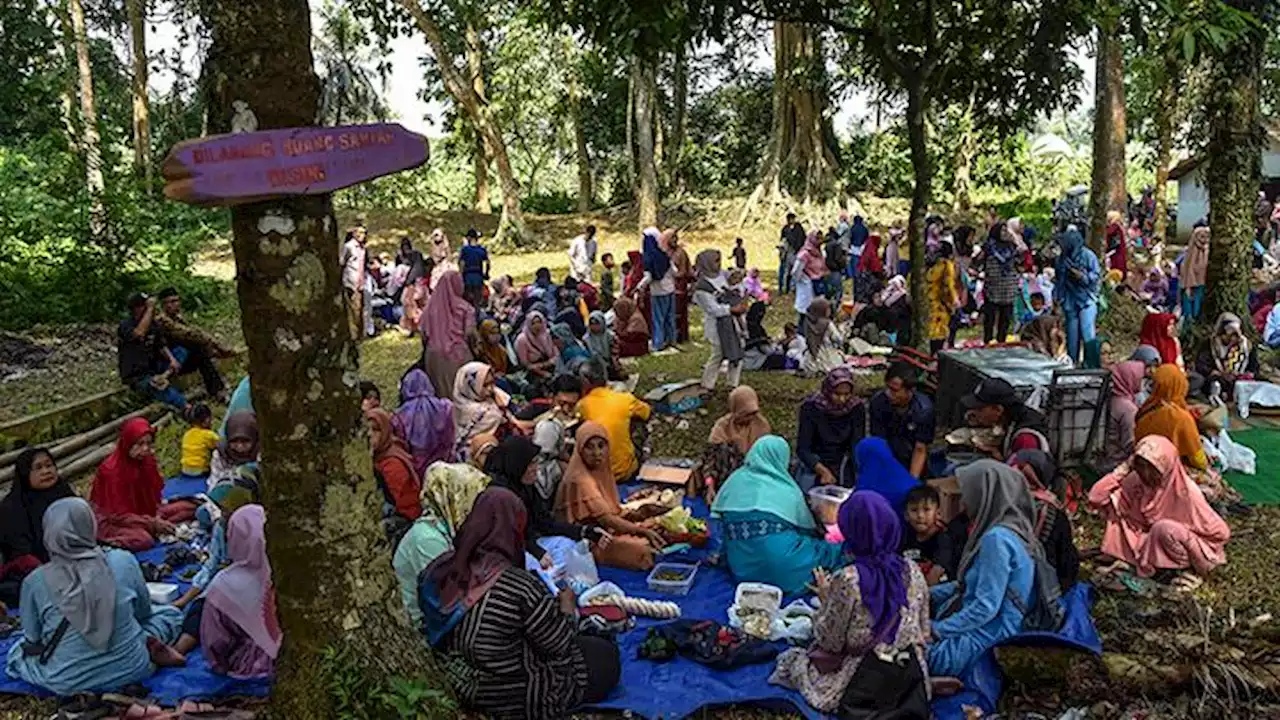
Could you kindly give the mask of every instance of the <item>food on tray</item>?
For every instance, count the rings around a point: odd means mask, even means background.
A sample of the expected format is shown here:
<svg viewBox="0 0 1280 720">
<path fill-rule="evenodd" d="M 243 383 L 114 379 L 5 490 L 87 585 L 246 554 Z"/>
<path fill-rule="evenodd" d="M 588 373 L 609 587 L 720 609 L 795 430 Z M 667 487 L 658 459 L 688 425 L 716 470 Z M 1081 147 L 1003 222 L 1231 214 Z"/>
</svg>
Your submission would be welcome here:
<svg viewBox="0 0 1280 720">
<path fill-rule="evenodd" d="M 681 506 L 672 509 L 657 519 L 657 524 L 662 530 L 671 535 L 691 534 L 692 535 L 705 534 L 707 527 L 705 521 L 693 517 L 691 513 L 687 508 Z"/>
</svg>

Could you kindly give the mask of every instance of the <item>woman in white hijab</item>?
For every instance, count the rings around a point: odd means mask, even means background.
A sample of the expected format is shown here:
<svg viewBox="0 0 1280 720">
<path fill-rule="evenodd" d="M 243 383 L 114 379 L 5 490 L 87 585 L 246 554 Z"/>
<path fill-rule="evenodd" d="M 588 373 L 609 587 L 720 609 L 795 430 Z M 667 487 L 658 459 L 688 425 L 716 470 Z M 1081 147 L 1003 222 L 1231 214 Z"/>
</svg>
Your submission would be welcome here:
<svg viewBox="0 0 1280 720">
<path fill-rule="evenodd" d="M 61 696 L 85 692 L 116 690 L 151 676 L 156 662 L 179 665 L 183 658 L 166 645 L 178 637 L 183 613 L 171 606 L 153 606 L 137 560 L 125 550 L 103 550 L 96 545 L 97 523 L 91 506 L 82 498 L 70 497 L 53 502 L 44 513 L 43 536 L 50 560 L 25 578 L 21 592 L 22 639 L 8 653 L 6 671 L 11 678 L 19 678 Z"/>
</svg>

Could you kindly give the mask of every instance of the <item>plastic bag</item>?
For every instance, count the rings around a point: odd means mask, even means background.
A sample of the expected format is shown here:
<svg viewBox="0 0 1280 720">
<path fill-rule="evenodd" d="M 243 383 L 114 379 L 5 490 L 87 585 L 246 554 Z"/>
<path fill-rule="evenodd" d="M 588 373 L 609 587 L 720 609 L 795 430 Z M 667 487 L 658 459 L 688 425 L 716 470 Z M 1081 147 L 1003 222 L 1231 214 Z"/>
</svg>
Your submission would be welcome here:
<svg viewBox="0 0 1280 720">
<path fill-rule="evenodd" d="M 1232 440 L 1224 429 L 1214 438 L 1203 437 L 1206 452 L 1220 462 L 1223 469 L 1241 472 L 1247 475 L 1256 475 L 1256 453 L 1251 449 Z"/>
<path fill-rule="evenodd" d="M 600 582 L 597 568 L 586 540 L 576 541 L 563 537 L 541 537 L 538 542 L 552 558 L 557 575 L 557 585 L 570 587 L 578 596 Z"/>
</svg>

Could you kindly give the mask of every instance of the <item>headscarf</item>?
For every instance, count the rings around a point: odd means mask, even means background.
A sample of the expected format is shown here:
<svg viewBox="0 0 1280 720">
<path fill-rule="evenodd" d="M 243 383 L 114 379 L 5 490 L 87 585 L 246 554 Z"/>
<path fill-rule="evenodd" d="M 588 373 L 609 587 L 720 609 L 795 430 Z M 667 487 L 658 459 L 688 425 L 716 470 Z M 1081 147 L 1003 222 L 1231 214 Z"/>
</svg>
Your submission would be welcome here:
<svg viewBox="0 0 1280 720">
<path fill-rule="evenodd" d="M 906 280 L 902 275 L 896 275 L 889 279 L 881 293 L 881 302 L 884 307 L 890 307 L 908 295 Z"/>
<path fill-rule="evenodd" d="M 816 524 L 802 492 L 789 473 L 790 448 L 785 439 L 775 435 L 767 435 L 756 442 L 746 456 L 743 466 L 731 474 L 716 496 L 711 509 L 713 516 L 721 518 L 725 512 L 767 512 L 801 529 L 815 530 Z"/>
<path fill-rule="evenodd" d="M 587 349 L 591 356 L 603 360 L 607 363 L 612 362 L 614 341 L 615 337 L 606 320 L 605 314 L 597 309 L 589 314 L 587 333 L 584 338 Z M 592 322 L 598 322 L 603 329 L 598 333 L 591 331 Z"/>
<path fill-rule="evenodd" d="M 771 433 L 771 426 L 768 420 L 760 414 L 760 405 L 757 392 L 749 386 L 743 385 L 731 391 L 728 396 L 728 412 L 716 421 L 709 436 L 709 442 L 713 444 L 732 443 L 745 455 L 759 439 Z M 750 421 L 745 427 L 738 424 L 737 419 L 750 416 Z"/>
<path fill-rule="evenodd" d="M 807 277 L 813 280 L 824 278 L 829 274 L 821 247 L 821 233 L 815 229 L 809 232 L 801 249 L 798 254 L 798 258 L 802 260 L 804 272 Z"/>
<path fill-rule="evenodd" d="M 488 365 L 478 362 L 470 362 L 460 368 L 455 378 L 453 407 L 456 440 L 468 442 L 477 435 L 493 432 L 501 426 L 505 418 L 506 395 L 495 386 L 491 394 L 487 396 L 483 395 L 483 387 L 493 371 Z"/>
<path fill-rule="evenodd" d="M 769 342 L 769 335 L 763 324 L 763 321 L 768 309 L 768 304 L 762 301 L 757 301 L 752 303 L 746 314 L 747 338 L 747 346 L 752 347 L 754 343 Z"/>
<path fill-rule="evenodd" d="M 393 416 L 386 409 L 378 407 L 365 411 L 365 417 L 371 422 L 371 449 L 375 465 L 393 461 L 402 463 L 409 474 L 418 480 L 415 461 L 405 446 L 404 442 L 395 430 Z"/>
<path fill-rule="evenodd" d="M 64 478 L 59 476 L 53 485 L 40 491 L 31 487 L 30 480 L 34 463 L 40 456 L 48 456 L 52 461 L 52 455 L 45 448 L 26 448 L 14 462 L 14 480 L 8 494 L 0 504 L 0 548 L 4 548 L 5 560 L 11 561 L 22 555 L 33 555 L 43 562 L 48 562 L 48 553 L 43 543 L 43 521 L 46 510 L 57 500 L 75 496 L 75 492 Z"/>
<path fill-rule="evenodd" d="M 233 412 L 227 419 L 225 429 L 225 439 L 220 442 L 218 449 L 224 461 L 231 466 L 237 466 L 258 461 L 260 453 L 260 440 L 258 423 L 255 412 L 251 410 Z M 235 451 L 231 446 L 232 440 L 248 440 L 251 444 L 248 451 L 241 453 Z"/>
<path fill-rule="evenodd" d="M 1179 457 L 1179 451 L 1166 437 L 1151 435 L 1138 441 L 1135 448 L 1135 456 L 1144 458 L 1159 470 L 1163 479 L 1160 487 L 1152 488 L 1143 482 L 1136 472 L 1131 472 L 1121 483 L 1117 512 L 1122 522 L 1140 528 L 1150 527 L 1158 521 L 1173 520 L 1203 541 L 1201 547 L 1208 559 L 1217 563 L 1225 562 L 1224 546 L 1230 539 L 1230 528 L 1208 503 L 1199 487 L 1188 475 Z M 1138 570 L 1143 576 L 1152 574 L 1157 568 L 1139 565 Z M 1144 553 L 1137 553 L 1140 561 L 1150 556 Z"/>
<path fill-rule="evenodd" d="M 1113 397 L 1123 398 L 1133 402 L 1137 394 L 1141 391 L 1146 372 L 1146 364 L 1135 359 L 1114 364 L 1111 370 L 1112 379 L 1111 392 Z"/>
<path fill-rule="evenodd" d="M 719 250 L 711 249 L 705 249 L 698 253 L 695 259 L 694 268 L 695 275 L 699 279 L 709 279 L 719 278 L 721 271 L 721 254 Z"/>
<path fill-rule="evenodd" d="M 429 237 L 430 246 L 429 257 L 438 265 L 449 259 L 451 252 L 448 238 L 442 228 L 436 227 L 431 233 Z"/>
<path fill-rule="evenodd" d="M 884 271 L 884 267 L 878 253 L 879 244 L 881 239 L 878 234 L 871 234 L 865 244 L 859 259 L 857 270 L 859 272 L 867 272 L 876 273 Z M 895 266 L 892 271 L 896 273 L 897 269 Z"/>
<path fill-rule="evenodd" d="M 898 517 L 902 517 L 905 510 L 907 493 L 921 484 L 896 457 L 885 438 L 876 436 L 868 436 L 859 441 L 855 447 L 854 455 L 857 469 L 857 486 L 859 490 L 874 492 L 885 499 Z"/>
<path fill-rule="evenodd" d="M 1178 361 L 1178 345 L 1173 337 L 1168 334 L 1168 328 L 1177 321 L 1176 317 L 1169 313 L 1156 313 L 1146 315 L 1143 320 L 1139 341 L 1141 345 L 1149 345 L 1157 350 L 1163 363 L 1175 365 Z"/>
<path fill-rule="evenodd" d="M 853 565 L 857 570 L 861 601 L 867 612 L 872 635 L 877 643 L 891 644 L 896 636 L 904 609 L 907 605 L 907 565 L 898 551 L 902 533 L 900 516 L 879 493 L 858 490 L 841 504 L 837 515 L 838 525 L 844 537 L 844 550 L 853 556 Z"/>
<path fill-rule="evenodd" d="M 1197 227 L 1192 232 L 1190 242 L 1184 255 L 1179 273 L 1179 289 L 1191 289 L 1205 285 L 1209 258 L 1210 238 L 1210 227 Z"/>
<path fill-rule="evenodd" d="M 568 323 L 560 322 L 551 325 L 551 334 L 554 339 L 560 341 L 563 346 L 560 351 L 560 355 L 569 354 L 575 354 L 574 351 L 586 352 L 584 346 L 575 335 L 573 330 Z"/>
<path fill-rule="evenodd" d="M 636 305 L 630 298 L 620 297 L 615 300 L 613 308 L 615 315 L 614 329 L 617 335 L 639 333 L 648 336 L 648 326 L 644 319 L 636 310 Z"/>
<path fill-rule="evenodd" d="M 1216 370 L 1221 373 L 1240 375 L 1247 372 L 1252 349 L 1249 340 L 1243 335 L 1241 321 L 1236 314 L 1225 312 L 1220 315 L 1215 323 L 1214 332 L 1209 341 Z M 1233 332 L 1233 338 L 1225 343 L 1221 339 L 1223 333 L 1228 331 Z"/>
<path fill-rule="evenodd" d="M 841 405 L 836 405 L 832 398 L 837 387 L 842 384 L 847 384 L 856 390 L 856 386 L 851 368 L 843 365 L 828 372 L 823 380 L 820 390 L 806 398 L 805 403 L 811 404 L 825 414 L 831 416 L 844 416 L 853 411 L 862 401 L 856 394 L 851 392 L 849 401 Z"/>
<path fill-rule="evenodd" d="M 809 353 L 816 355 L 826 342 L 826 338 L 831 322 L 831 308 L 830 301 L 823 297 L 818 297 L 812 301 L 805 313 L 806 317 L 804 335 Z"/>
<path fill-rule="evenodd" d="M 265 535 L 265 511 L 261 505 L 251 504 L 241 508 L 232 514 L 227 526 L 227 554 L 232 563 L 215 576 L 208 589 L 206 596 L 206 607 L 217 609 L 243 631 L 261 651 L 274 660 L 278 656 L 283 636 L 276 613 L 276 601 Z M 202 620 L 202 626 L 215 616 L 207 611 Z"/>
<path fill-rule="evenodd" d="M 563 476 L 555 503 L 556 515 L 573 524 L 606 516 L 621 514 L 619 491 L 610 465 L 608 448 L 609 438 L 606 429 L 600 424 L 588 421 L 581 424 L 575 434 L 575 449 Z M 600 437 L 606 444 L 606 451 L 599 467 L 594 470 L 588 468 L 582 454 L 587 442 Z"/>
<path fill-rule="evenodd" d="M 1059 327 L 1059 321 L 1055 316 L 1043 315 L 1036 318 L 1021 331 L 1021 338 L 1023 342 L 1027 343 L 1028 347 L 1038 353 L 1050 358 L 1055 358 L 1058 353 L 1058 340 L 1053 331 Z"/>
<path fill-rule="evenodd" d="M 1010 458 L 1008 464 L 1019 469 L 1027 483 L 1029 491 L 1035 499 L 1061 509 L 1062 505 L 1059 497 L 1063 490 L 1061 479 L 1057 471 L 1057 465 L 1048 453 L 1039 449 L 1024 449 L 1013 454 Z M 1032 472 L 1031 477 L 1021 468 L 1022 464 L 1029 466 Z"/>
<path fill-rule="evenodd" d="M 1083 367 L 1087 369 L 1102 369 L 1102 346 L 1110 341 L 1108 335 L 1098 335 L 1092 340 L 1087 341 L 1084 346 L 1084 360 Z"/>
<path fill-rule="evenodd" d="M 155 518 L 159 505 L 164 483 L 154 454 L 138 460 L 131 458 L 129 452 L 133 445 L 145 436 L 154 436 L 154 430 L 146 418 L 132 418 L 122 425 L 115 451 L 97 468 L 89 500 L 96 511 L 108 515 L 138 515 Z"/>
<path fill-rule="evenodd" d="M 540 451 L 539 447 L 527 438 L 519 435 L 509 435 L 500 442 L 487 459 L 484 470 L 491 478 L 493 482 L 511 488 L 524 488 L 523 478 L 530 465 L 537 457 Z"/>
<path fill-rule="evenodd" d="M 1130 360 L 1141 362 L 1145 367 L 1162 364 L 1163 360 L 1160 351 L 1151 345 L 1141 344 L 1135 350 L 1130 357 Z"/>
<path fill-rule="evenodd" d="M 496 433 L 489 432 L 476 435 L 467 443 L 467 459 L 469 464 L 478 469 L 483 470 L 487 463 L 487 457 L 499 444 Z"/>
<path fill-rule="evenodd" d="M 1195 420 L 1187 407 L 1186 398 L 1189 387 L 1188 379 L 1182 370 L 1175 365 L 1166 364 L 1156 369 L 1152 377 L 1152 390 L 1150 396 L 1137 412 L 1134 437 L 1139 440 L 1152 435 L 1160 435 L 1172 441 L 1181 455 L 1191 461 L 1203 457 L 1203 447 Z"/>
<path fill-rule="evenodd" d="M 1069 229 L 1058 235 L 1057 242 L 1061 250 L 1061 257 L 1066 260 L 1069 266 L 1079 266 L 1081 254 L 1084 249 L 1084 239 L 1082 234 L 1077 230 Z"/>
<path fill-rule="evenodd" d="M 97 523 L 93 509 L 81 498 L 69 497 L 52 502 L 43 518 L 43 541 L 50 559 L 41 568 L 50 595 L 70 626 L 84 637 L 91 647 L 104 652 L 113 636 L 116 604 L 116 580 L 108 565 L 104 552 L 97 546 Z"/>
<path fill-rule="evenodd" d="M 431 463 L 437 461 L 448 461 L 452 459 L 455 445 L 455 428 L 453 420 L 453 405 L 450 401 L 438 398 L 428 375 L 420 369 L 414 368 L 402 379 L 400 393 L 403 400 L 393 419 L 395 432 L 405 443 L 413 457 L 413 466 L 418 474 L 422 475 Z"/>
<path fill-rule="evenodd" d="M 448 537 L 452 539 L 470 512 L 477 498 L 489 484 L 490 480 L 481 470 L 469 464 L 436 462 L 427 469 L 420 494 L 422 517 L 443 523 Z"/>
<path fill-rule="evenodd" d="M 1153 300 L 1159 301 L 1164 299 L 1168 292 L 1169 288 L 1169 281 L 1159 267 L 1152 267 L 1149 272 L 1147 280 L 1142 285 L 1142 292 L 1146 293 L 1151 295 Z"/>
<path fill-rule="evenodd" d="M 648 227 L 643 232 L 643 269 L 651 275 L 653 281 L 658 281 L 664 278 L 671 266 L 671 260 L 667 250 L 662 247 L 659 242 L 660 234 L 656 227 Z"/>
<path fill-rule="evenodd" d="M 1169 404 L 1177 407 L 1186 410 L 1186 397 L 1189 390 L 1189 382 L 1184 372 L 1175 365 L 1166 363 L 1155 370 L 1152 376 L 1152 386 L 1151 395 L 1144 404 L 1139 412 L 1139 416 L 1163 404 Z"/>
<path fill-rule="evenodd" d="M 630 292 L 642 281 L 645 270 L 643 255 L 638 251 L 632 250 L 627 253 L 628 262 L 631 264 L 631 269 L 623 282 L 623 288 L 624 292 Z"/>
<path fill-rule="evenodd" d="M 758 268 L 751 268 L 747 274 L 743 281 L 743 287 L 747 294 L 759 300 L 763 300 L 767 298 L 764 288 L 759 276 L 759 272 Z"/>
<path fill-rule="evenodd" d="M 1016 534 L 1026 545 L 1034 560 L 1044 560 L 1044 552 L 1034 533 L 1034 521 L 1035 513 L 1031 495 L 1022 473 L 993 459 L 981 459 L 958 469 L 957 473 L 962 501 L 971 521 L 971 528 L 963 550 L 957 576 L 962 579 L 977 556 L 983 536 L 994 527 L 1002 526 Z"/>
<path fill-rule="evenodd" d="M 517 337 L 515 345 L 522 362 L 531 362 L 527 358 L 543 357 L 543 362 L 554 359 L 559 355 L 552 341 L 550 330 L 550 324 L 545 314 L 538 310 L 532 310 L 526 315 L 521 332 Z M 535 318 L 542 319 L 542 331 L 536 334 L 532 331 L 532 323 Z"/>
<path fill-rule="evenodd" d="M 459 351 L 465 351 L 467 335 L 475 323 L 475 308 L 463 298 L 463 277 L 455 270 L 448 270 L 441 276 L 430 297 L 421 318 L 422 331 L 427 339 L 428 349 L 448 357 L 456 357 Z"/>
<path fill-rule="evenodd" d="M 477 328 L 479 359 L 494 368 L 495 372 L 503 374 L 507 373 L 509 369 L 509 357 L 501 338 L 501 329 L 498 321 L 490 318 L 482 321 Z M 500 335 L 497 343 L 491 341 L 490 337 L 495 334 Z"/>
</svg>

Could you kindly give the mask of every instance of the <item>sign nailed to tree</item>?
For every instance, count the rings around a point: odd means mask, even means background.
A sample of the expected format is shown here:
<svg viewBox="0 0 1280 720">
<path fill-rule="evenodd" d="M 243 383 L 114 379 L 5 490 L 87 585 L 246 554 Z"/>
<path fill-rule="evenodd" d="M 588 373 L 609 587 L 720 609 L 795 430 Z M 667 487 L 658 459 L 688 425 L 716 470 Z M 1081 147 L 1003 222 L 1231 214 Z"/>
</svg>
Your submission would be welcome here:
<svg viewBox="0 0 1280 720">
<path fill-rule="evenodd" d="M 326 128 L 291 128 L 222 135 L 184 141 L 173 148 L 162 166 L 167 198 L 190 204 L 214 206 L 236 205 L 281 196 L 323 194 L 425 164 L 429 155 L 427 139 L 396 124 L 375 124 Z"/>
</svg>

